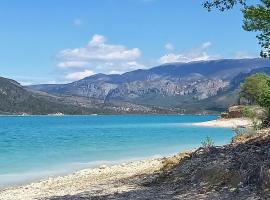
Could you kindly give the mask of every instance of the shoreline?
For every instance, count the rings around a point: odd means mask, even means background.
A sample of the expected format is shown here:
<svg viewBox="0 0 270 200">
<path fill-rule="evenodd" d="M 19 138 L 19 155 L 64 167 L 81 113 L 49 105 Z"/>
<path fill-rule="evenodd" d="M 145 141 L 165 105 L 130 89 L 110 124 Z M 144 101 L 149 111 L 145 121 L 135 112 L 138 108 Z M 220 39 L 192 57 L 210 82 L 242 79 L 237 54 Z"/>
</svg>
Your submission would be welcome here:
<svg viewBox="0 0 270 200">
<path fill-rule="evenodd" d="M 137 186 L 137 184 L 132 185 L 130 182 L 137 182 L 141 176 L 149 176 L 161 170 L 165 165 L 166 161 L 170 160 L 180 155 L 186 155 L 189 153 L 180 153 L 169 157 L 155 158 L 135 161 L 125 162 L 121 164 L 111 165 L 113 166 L 102 165 L 96 168 L 90 168 L 81 170 L 67 175 L 52 177 L 20 186 L 9 187 L 4 189 L 0 189 L 0 200 L 24 200 L 50 198 L 68 195 L 73 195 L 87 191 L 94 195 L 98 195 L 117 192 L 119 191 L 123 192 L 127 192 Z M 130 183 L 127 184 L 126 181 Z"/>
<path fill-rule="evenodd" d="M 247 127 L 252 126 L 252 121 L 250 119 L 244 118 L 230 118 L 226 119 L 224 118 L 220 118 L 218 119 L 204 122 L 192 123 L 189 125 L 195 126 L 208 127 L 225 128 L 232 128 L 243 127 Z"/>
<path fill-rule="evenodd" d="M 62 117 L 65 116 L 112 116 L 127 115 L 125 116 L 139 115 L 139 116 L 143 115 L 147 116 L 152 115 L 156 115 L 173 116 L 180 116 L 185 115 L 190 116 L 194 115 L 195 116 L 220 116 L 217 114 L 211 113 L 207 114 L 193 113 L 195 114 L 189 113 L 185 114 L 179 113 L 116 113 L 114 114 L 65 114 L 61 115 L 45 114 L 36 114 L 38 115 L 32 114 L 23 115 L 15 114 L 0 114 L 0 117 L 12 116 L 17 117 L 26 117 L 31 116 L 29 117 L 44 116 Z"/>
<path fill-rule="evenodd" d="M 50 199 L 57 197 L 60 199 L 65 199 L 60 197 L 77 195 L 86 192 L 94 197 L 103 196 L 109 194 L 133 191 L 139 188 L 145 178 L 149 178 L 162 170 L 168 163 L 172 164 L 176 160 L 181 160 L 181 155 L 189 155 L 192 151 L 192 149 L 189 153 L 183 152 L 177 154 L 153 158 L 125 161 L 110 165 L 103 165 L 93 168 L 88 168 L 62 175 L 58 175 L 37 181 L 35 181 L 17 186 L 8 187 L 4 188 L 0 188 L 0 200 L 13 200 Z M 242 119 L 217 119 L 217 120 L 195 123 L 190 124 L 195 126 L 225 128 L 233 128 L 235 125 L 235 120 L 237 120 L 237 125 L 241 124 L 242 125 L 250 123 L 250 120 Z"/>
<path fill-rule="evenodd" d="M 111 167 L 123 165 L 129 165 L 129 163 L 139 162 L 143 161 L 143 162 L 155 160 L 166 159 L 172 157 L 180 153 L 178 152 L 175 152 L 164 155 L 163 154 L 150 156 L 122 159 L 113 161 L 111 160 L 95 161 L 84 163 L 69 163 L 64 165 L 62 164 L 53 169 L 43 170 L 38 170 L 28 171 L 21 173 L 12 173 L 0 175 L 0 178 L 5 178 L 12 179 L 17 177 L 18 181 L 14 182 L 7 181 L 0 185 L 0 192 L 7 189 L 16 188 L 22 187 L 30 184 L 45 181 L 48 179 L 53 179 L 59 177 L 63 177 L 85 170 L 91 170 L 98 169 L 105 166 L 109 168 Z M 25 175 L 30 176 L 29 178 L 24 178 Z M 195 150 L 197 148 L 193 148 L 191 151 Z M 183 152 L 187 152 L 184 149 Z"/>
</svg>

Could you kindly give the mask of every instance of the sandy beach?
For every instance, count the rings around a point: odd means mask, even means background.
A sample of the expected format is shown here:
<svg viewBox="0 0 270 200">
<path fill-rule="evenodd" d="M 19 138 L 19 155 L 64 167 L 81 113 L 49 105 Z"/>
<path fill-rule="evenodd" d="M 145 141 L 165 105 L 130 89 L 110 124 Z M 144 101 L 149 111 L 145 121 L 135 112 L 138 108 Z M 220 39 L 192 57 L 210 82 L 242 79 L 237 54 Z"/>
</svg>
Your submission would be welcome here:
<svg viewBox="0 0 270 200">
<path fill-rule="evenodd" d="M 252 121 L 249 119 L 241 118 L 237 118 L 227 119 L 221 118 L 219 119 L 210 121 L 195 123 L 190 124 L 196 126 L 209 127 L 213 127 L 226 128 L 230 128 L 245 127 L 250 126 L 252 125 Z"/>
</svg>

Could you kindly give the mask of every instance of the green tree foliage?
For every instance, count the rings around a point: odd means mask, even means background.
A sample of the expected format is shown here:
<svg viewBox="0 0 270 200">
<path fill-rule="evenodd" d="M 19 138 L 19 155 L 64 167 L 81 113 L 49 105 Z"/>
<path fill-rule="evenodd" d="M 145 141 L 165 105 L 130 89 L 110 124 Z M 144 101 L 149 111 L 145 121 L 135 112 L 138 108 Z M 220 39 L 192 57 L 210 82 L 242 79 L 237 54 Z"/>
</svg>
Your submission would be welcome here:
<svg viewBox="0 0 270 200">
<path fill-rule="evenodd" d="M 260 0 L 261 4 L 251 5 L 247 5 L 248 0 L 206 0 L 202 5 L 210 11 L 214 8 L 219 9 L 217 10 L 223 11 L 231 9 L 237 5 L 241 5 L 244 18 L 243 22 L 244 22 L 243 26 L 244 30 L 249 31 L 254 31 L 258 33 L 257 37 L 259 41 L 259 43 L 261 47 L 261 56 L 266 58 L 270 58 L 270 0 Z"/>
<path fill-rule="evenodd" d="M 204 0 L 203 6 L 209 10 L 207 11 L 211 11 L 214 8 L 219 9 L 217 10 L 223 11 L 231 9 L 238 4 L 243 5 L 241 6 L 245 6 L 246 4 L 246 0 L 206 0 L 205 2 Z"/>
<path fill-rule="evenodd" d="M 259 105 L 268 109 L 270 109 L 270 76 L 263 74 L 260 73 L 256 74 L 247 78 L 246 78 L 245 82 L 241 85 L 240 97 L 244 97 L 246 99 L 251 103 L 256 103 Z"/>
<path fill-rule="evenodd" d="M 247 106 L 243 107 L 242 113 L 243 111 L 243 116 L 247 118 L 254 119 L 258 116 L 256 116 L 256 112 L 254 112 L 250 106 Z"/>
<path fill-rule="evenodd" d="M 262 4 L 255 6 L 249 6 L 244 9 L 243 8 L 244 20 L 244 24 L 243 26 L 244 30 L 249 31 L 255 31 L 259 33 L 257 37 L 262 48 L 261 55 L 263 57 L 269 57 L 270 59 L 270 0 L 261 0 Z"/>
</svg>

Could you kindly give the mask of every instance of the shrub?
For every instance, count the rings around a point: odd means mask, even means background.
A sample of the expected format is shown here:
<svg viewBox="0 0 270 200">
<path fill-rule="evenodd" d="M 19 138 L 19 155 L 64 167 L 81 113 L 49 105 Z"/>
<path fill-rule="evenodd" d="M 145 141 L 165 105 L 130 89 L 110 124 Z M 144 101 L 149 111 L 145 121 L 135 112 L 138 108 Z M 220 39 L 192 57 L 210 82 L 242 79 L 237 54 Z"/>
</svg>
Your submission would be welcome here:
<svg viewBox="0 0 270 200">
<path fill-rule="evenodd" d="M 252 127 L 254 131 L 256 131 L 260 129 L 261 127 L 261 122 L 258 120 L 254 119 L 252 123 Z"/>
<path fill-rule="evenodd" d="M 214 141 L 208 136 L 207 136 L 204 141 L 201 142 L 202 146 L 202 147 L 207 149 L 213 147 L 214 145 Z"/>
<path fill-rule="evenodd" d="M 249 118 L 252 119 L 256 118 L 256 114 L 252 109 L 250 106 L 245 106 L 242 111 L 243 115 L 243 117 Z"/>
</svg>

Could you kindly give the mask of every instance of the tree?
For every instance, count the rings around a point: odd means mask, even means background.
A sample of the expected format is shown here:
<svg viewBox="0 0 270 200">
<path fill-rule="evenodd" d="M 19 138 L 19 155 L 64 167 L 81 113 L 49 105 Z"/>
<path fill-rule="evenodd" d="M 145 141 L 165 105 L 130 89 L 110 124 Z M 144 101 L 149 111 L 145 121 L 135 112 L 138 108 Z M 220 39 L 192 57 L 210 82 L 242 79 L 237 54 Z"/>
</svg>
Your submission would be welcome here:
<svg viewBox="0 0 270 200">
<path fill-rule="evenodd" d="M 205 2 L 204 0 L 203 6 L 209 10 L 207 11 L 211 11 L 214 8 L 219 9 L 217 10 L 223 11 L 231 9 L 238 4 L 243 5 L 241 6 L 246 6 L 246 0 L 206 0 Z"/>
<path fill-rule="evenodd" d="M 241 5 L 244 19 L 243 22 L 243 29 L 247 31 L 253 31 L 258 32 L 257 37 L 259 41 L 259 43 L 261 47 L 261 56 L 266 58 L 270 58 L 270 0 L 260 0 L 261 4 L 251 5 L 247 5 L 248 0 L 205 0 L 203 4 L 204 7 L 208 9 L 208 11 L 210 11 L 214 8 L 219 9 L 217 10 L 223 11 L 228 10 L 233 8 L 237 5 Z"/>
<path fill-rule="evenodd" d="M 256 103 L 263 107 L 267 108 L 269 111 L 270 107 L 270 76 L 261 73 L 257 73 L 257 74 L 251 76 L 247 78 L 246 79 L 241 85 L 240 97 L 242 97 L 246 99 L 251 103 L 253 104 Z"/>
</svg>

